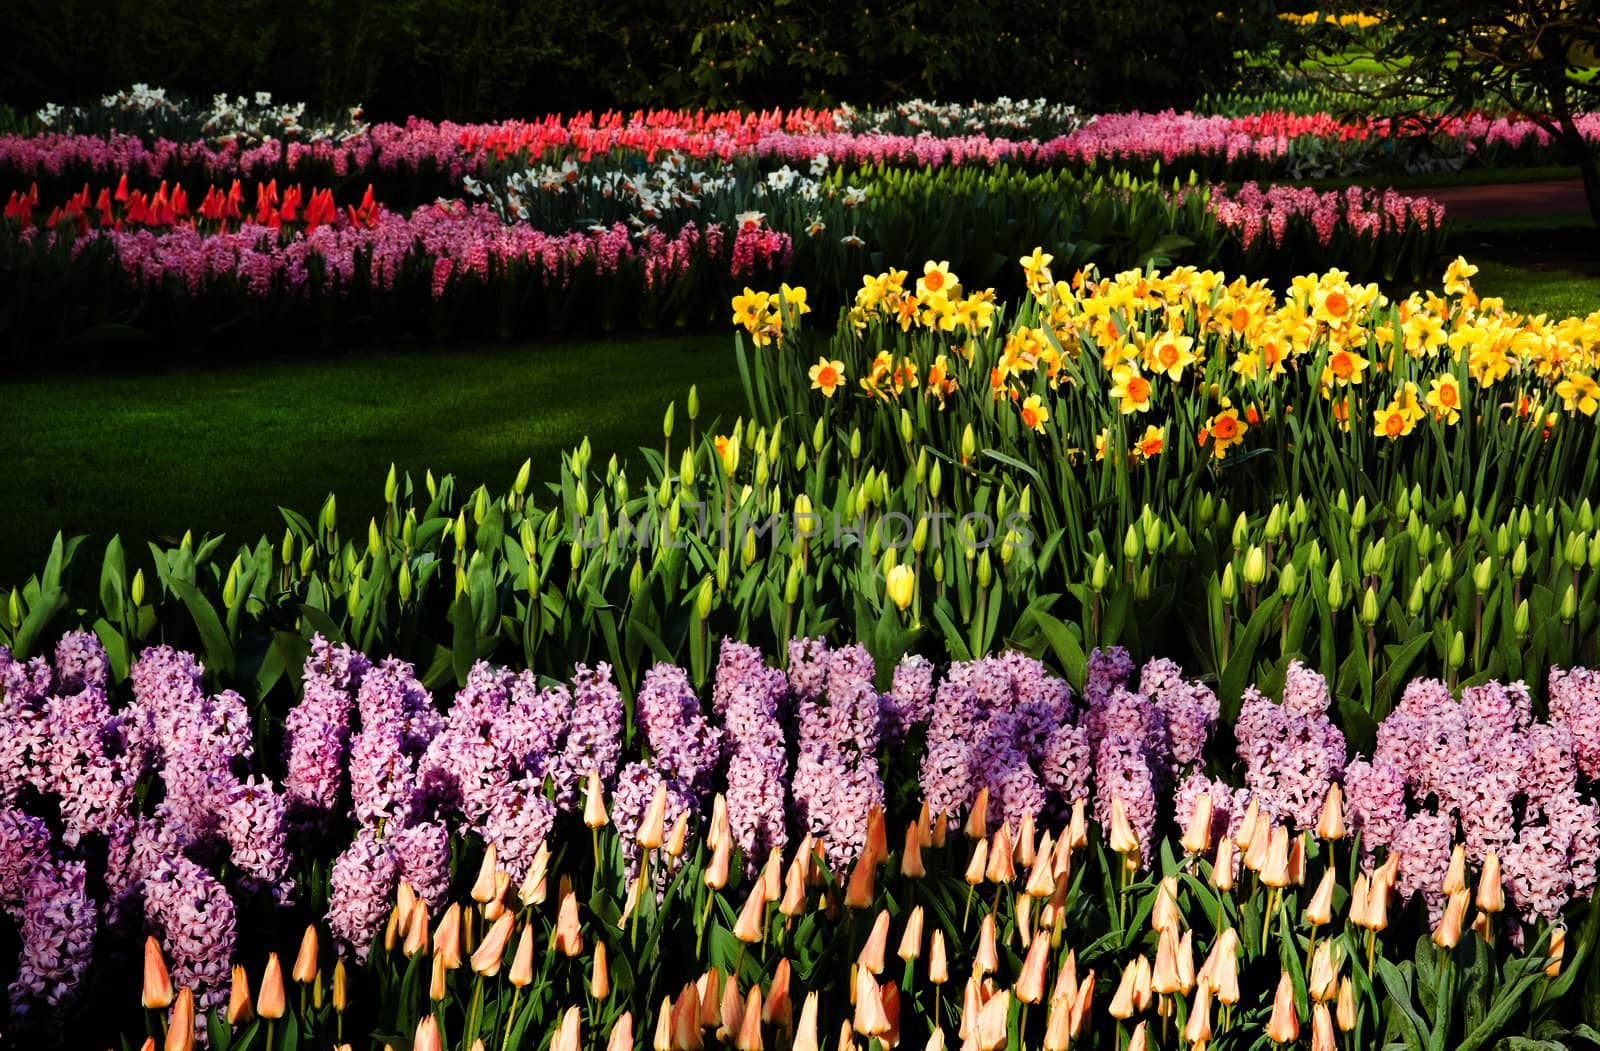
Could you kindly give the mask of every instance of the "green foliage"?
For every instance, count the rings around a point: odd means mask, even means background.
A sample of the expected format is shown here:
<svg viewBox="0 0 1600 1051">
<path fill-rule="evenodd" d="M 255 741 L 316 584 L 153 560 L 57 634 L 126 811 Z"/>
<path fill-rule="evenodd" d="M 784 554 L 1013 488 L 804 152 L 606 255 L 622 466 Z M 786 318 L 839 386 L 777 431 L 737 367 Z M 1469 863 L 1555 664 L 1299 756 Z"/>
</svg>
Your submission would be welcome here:
<svg viewBox="0 0 1600 1051">
<path fill-rule="evenodd" d="M 0 10 L 0 96 L 27 110 L 47 102 L 80 101 L 142 80 L 200 96 L 268 90 L 327 110 L 364 101 L 372 115 L 400 120 L 412 113 L 465 120 L 592 108 L 657 106 L 760 107 L 883 101 L 916 95 L 958 98 L 1041 95 L 1098 109 L 1179 105 L 1238 82 L 1246 53 L 1278 29 L 1270 2 L 1234 6 L 1224 17 L 1206 0 L 1168 0 L 1138 7 L 1102 0 L 1067 7 L 1038 0 L 996 8 L 921 0 L 892 5 L 834 0 L 763 0 L 753 5 L 717 0 L 658 5 L 634 0 L 599 6 L 567 0 L 528 5 L 508 0 L 319 0 L 289 7 L 252 0 L 239 4 L 210 0 L 116 0 L 110 5 L 21 0 Z"/>
</svg>

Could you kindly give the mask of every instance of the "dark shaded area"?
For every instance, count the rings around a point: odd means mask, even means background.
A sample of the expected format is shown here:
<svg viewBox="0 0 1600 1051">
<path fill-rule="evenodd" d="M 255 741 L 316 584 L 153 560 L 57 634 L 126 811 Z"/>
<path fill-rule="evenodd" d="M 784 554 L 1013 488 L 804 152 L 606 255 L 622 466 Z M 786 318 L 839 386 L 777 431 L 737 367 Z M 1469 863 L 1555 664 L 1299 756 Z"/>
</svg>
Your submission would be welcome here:
<svg viewBox="0 0 1600 1051">
<path fill-rule="evenodd" d="M 916 95 L 949 99 L 1040 96 L 1105 110 L 1188 104 L 1207 91 L 1235 86 L 1244 72 L 1242 56 L 1281 30 L 1270 0 L 1232 5 L 1220 14 L 1215 3 L 1165 0 L 1139 5 L 1093 0 L 1067 5 L 1035 0 L 993 7 L 918 0 L 894 4 L 807 0 L 692 0 L 667 5 L 630 0 L 600 5 L 574 0 L 315 0 L 289 5 L 252 0 L 15 0 L 0 6 L 0 100 L 23 112 L 47 102 L 79 103 L 139 81 L 196 97 L 266 91 L 324 112 L 361 102 L 371 118 L 401 121 L 408 116 L 476 120 L 604 108 L 765 107 L 837 102 L 873 103 Z"/>
</svg>

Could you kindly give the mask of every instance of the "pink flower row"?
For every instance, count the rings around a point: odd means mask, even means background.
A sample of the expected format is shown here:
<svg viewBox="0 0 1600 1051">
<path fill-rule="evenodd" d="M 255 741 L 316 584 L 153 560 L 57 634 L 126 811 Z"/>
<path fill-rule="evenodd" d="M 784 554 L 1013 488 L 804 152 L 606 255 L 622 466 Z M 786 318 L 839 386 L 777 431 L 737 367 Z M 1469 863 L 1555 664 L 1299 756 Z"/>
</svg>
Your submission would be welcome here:
<svg viewBox="0 0 1600 1051">
<path fill-rule="evenodd" d="M 109 242 L 118 267 L 137 288 L 157 288 L 174 279 L 193 295 L 218 282 L 237 282 L 250 297 L 264 298 L 278 292 L 349 294 L 364 263 L 368 281 L 388 292 L 407 265 L 422 259 L 432 267 L 432 294 L 441 298 L 454 280 L 488 281 L 494 272 L 518 264 L 531 267 L 544 286 L 566 287 L 586 267 L 600 276 L 612 276 L 627 263 L 641 266 L 646 289 L 658 289 L 684 274 L 696 259 L 722 260 L 730 235 L 719 223 L 700 228 L 689 223 L 673 237 L 656 230 L 634 237 L 623 224 L 555 234 L 543 233 L 525 224 L 506 225 L 486 206 L 441 202 L 417 209 L 408 216 L 381 210 L 371 228 L 352 224 L 345 215 L 310 232 L 289 233 L 252 223 L 231 230 L 208 233 L 192 227 L 93 230 L 74 245 L 79 254 L 93 244 Z M 733 232 L 728 267 L 733 278 L 750 278 L 785 266 L 793 249 L 790 237 L 780 232 L 753 227 Z M 313 260 L 323 275 L 320 287 L 312 288 Z"/>
<path fill-rule="evenodd" d="M 174 168 L 198 168 L 210 179 L 259 177 L 323 166 L 341 178 L 355 173 L 439 171 L 453 178 L 480 173 L 488 162 L 516 155 L 589 159 L 619 151 L 651 158 L 670 151 L 726 161 L 746 157 L 805 163 L 821 153 L 834 163 L 994 164 L 1011 161 L 1039 164 L 1117 160 L 1176 162 L 1179 158 L 1269 161 L 1285 157 L 1303 140 L 1338 143 L 1367 142 L 1413 131 L 1414 125 L 1392 125 L 1387 117 L 1347 123 L 1325 114 L 1264 113 L 1236 118 L 1173 112 L 1101 115 L 1071 134 L 1043 141 L 975 135 L 943 138 L 839 131 L 829 112 L 799 111 L 790 115 L 636 114 L 626 121 L 618 117 L 472 125 L 411 119 L 404 125 L 382 124 L 344 142 L 286 143 L 270 140 L 249 148 L 158 140 L 148 145 L 136 137 L 51 134 L 32 137 L 0 136 L 0 168 L 22 178 L 53 177 L 84 167 L 154 178 L 172 174 Z M 1546 131 L 1525 120 L 1471 116 L 1440 121 L 1433 134 L 1463 141 L 1469 152 L 1486 146 L 1550 146 L 1552 139 Z M 1580 115 L 1578 125 L 1592 140 L 1600 141 L 1600 113 Z"/>
<path fill-rule="evenodd" d="M 1222 225 L 1237 234 L 1247 250 L 1265 233 L 1270 233 L 1273 244 L 1281 244 L 1291 220 L 1306 220 L 1313 226 L 1319 245 L 1328 246 L 1340 224 L 1359 237 L 1372 239 L 1385 232 L 1402 233 L 1413 224 L 1424 229 L 1436 228 L 1444 221 L 1445 209 L 1441 203 L 1424 196 L 1408 196 L 1391 189 L 1381 191 L 1352 187 L 1339 192 L 1278 185 L 1266 187 L 1252 181 L 1230 194 L 1223 186 L 1212 186 L 1210 207 Z"/>
</svg>

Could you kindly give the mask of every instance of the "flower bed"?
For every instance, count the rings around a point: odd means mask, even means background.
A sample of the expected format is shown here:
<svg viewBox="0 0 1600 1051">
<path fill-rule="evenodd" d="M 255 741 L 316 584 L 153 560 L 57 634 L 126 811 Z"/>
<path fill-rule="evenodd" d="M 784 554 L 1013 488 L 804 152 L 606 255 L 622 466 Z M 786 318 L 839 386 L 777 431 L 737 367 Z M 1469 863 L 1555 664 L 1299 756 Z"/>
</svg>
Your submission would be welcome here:
<svg viewBox="0 0 1600 1051">
<path fill-rule="evenodd" d="M 250 705 L 234 693 L 207 693 L 193 657 L 161 646 L 140 657 L 125 704 L 107 693 L 108 658 L 91 636 L 66 635 L 51 662 L 0 659 L 5 737 L 0 894 L 23 934 L 12 1022 L 42 1039 L 69 1017 L 73 1037 L 101 1042 L 116 1025 L 135 1040 L 173 1004 L 171 1025 L 229 1048 L 261 1039 L 260 1019 L 303 1042 L 386 1034 L 535 1046 L 562 1025 L 564 1046 L 725 1043 L 882 1037 L 1003 1047 L 1007 1040 L 1109 1047 L 1160 1027 L 1245 1040 L 1334 1025 L 1363 1040 L 1471 974 L 1489 1011 L 1477 1021 L 1441 1013 L 1426 1028 L 1480 1037 L 1573 1019 L 1562 999 L 1593 948 L 1594 908 L 1568 946 L 1563 920 L 1583 918 L 1598 852 L 1593 672 L 1551 672 L 1549 722 L 1533 718 L 1526 687 L 1489 682 L 1454 695 L 1441 683 L 1417 679 L 1381 726 L 1372 760 L 1349 759 L 1322 678 L 1292 663 L 1279 701 L 1251 691 L 1238 717 L 1236 749 L 1217 731 L 1218 697 L 1164 660 L 1135 669 L 1124 651 L 1096 652 L 1081 695 L 1016 653 L 937 668 L 917 658 L 899 663 L 884 691 L 867 650 L 798 639 L 778 669 L 747 645 L 724 643 L 706 704 L 680 668 L 656 665 L 630 707 L 601 665 L 556 684 L 481 663 L 442 713 L 408 667 L 316 641 L 281 739 L 252 729 Z M 302 995 L 292 1009 L 274 957 L 259 985 L 235 965 L 292 952 L 299 921 L 311 924 L 291 971 Z M 1420 988 L 1394 981 L 1419 935 L 1433 967 Z M 70 1012 L 91 982 L 123 991 L 92 1016 Z M 132 960 L 147 933 L 145 1014 L 137 1019 Z M 1215 777 L 1234 752 L 1243 784 Z M 892 929 L 904 969 L 886 966 Z"/>
</svg>

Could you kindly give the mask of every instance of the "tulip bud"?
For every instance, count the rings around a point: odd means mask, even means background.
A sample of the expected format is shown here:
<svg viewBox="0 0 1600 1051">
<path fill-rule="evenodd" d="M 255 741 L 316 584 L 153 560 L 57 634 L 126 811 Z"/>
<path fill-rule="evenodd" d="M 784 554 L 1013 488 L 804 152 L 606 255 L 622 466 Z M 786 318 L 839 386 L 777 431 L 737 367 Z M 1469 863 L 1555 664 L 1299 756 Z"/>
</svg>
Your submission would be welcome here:
<svg viewBox="0 0 1600 1051">
<path fill-rule="evenodd" d="M 1259 586 L 1265 579 L 1267 571 L 1267 565 L 1264 550 L 1258 546 L 1252 546 L 1247 550 L 1244 566 L 1244 577 L 1247 583 L 1253 586 Z"/>
<path fill-rule="evenodd" d="M 1345 837 L 1346 833 L 1343 811 L 1342 788 L 1336 783 L 1331 784 L 1325 798 L 1317 821 L 1316 832 L 1319 838 L 1329 841 L 1336 841 Z"/>
<path fill-rule="evenodd" d="M 225 1017 L 229 1025 L 233 1027 L 248 1025 L 255 1017 L 251 999 L 248 980 L 244 967 L 240 965 L 233 965 L 232 971 L 229 1003 Z"/>
<path fill-rule="evenodd" d="M 1229 562 L 1224 566 L 1219 588 L 1219 596 L 1224 604 L 1232 604 L 1236 594 L 1236 588 L 1233 564 Z"/>
<path fill-rule="evenodd" d="M 158 942 L 152 935 L 146 938 L 144 950 L 144 978 L 141 1002 L 146 1009 L 163 1010 L 173 1003 L 174 991 L 169 972 Z"/>
<path fill-rule="evenodd" d="M 1458 630 L 1454 634 L 1447 656 L 1447 664 L 1450 670 L 1454 671 L 1459 669 L 1464 664 L 1466 656 L 1464 634 Z"/>
<path fill-rule="evenodd" d="M 886 583 L 886 595 L 901 612 L 907 610 L 911 604 L 915 594 L 915 574 L 911 567 L 906 565 L 897 565 L 888 572 Z"/>
<path fill-rule="evenodd" d="M 1477 891 L 1476 904 L 1480 911 L 1491 915 L 1504 910 L 1504 896 L 1500 861 L 1496 851 L 1490 849 L 1484 860 Z"/>
<path fill-rule="evenodd" d="M 271 1021 L 282 1017 L 286 1010 L 285 992 L 282 979 L 281 968 L 277 954 L 272 952 L 269 957 L 257 1000 L 257 1014 L 262 1018 Z"/>
<path fill-rule="evenodd" d="M 1265 1032 L 1268 1039 L 1278 1044 L 1293 1044 L 1298 1038 L 1299 1028 L 1293 993 L 1293 982 L 1289 973 L 1286 969 L 1281 974 L 1275 995 L 1271 1014 Z"/>
<path fill-rule="evenodd" d="M 315 925 L 308 925 L 304 933 L 298 955 L 292 971 L 292 980 L 299 984 L 309 984 L 317 980 L 319 974 L 318 951 L 318 940 Z"/>
<path fill-rule="evenodd" d="M 1432 938 L 1436 945 L 1445 949 L 1454 949 L 1460 941 L 1469 895 L 1464 887 L 1450 894 L 1448 903 L 1439 923 L 1433 931 Z"/>
<path fill-rule="evenodd" d="M 1559 617 L 1564 624 L 1571 624 L 1576 617 L 1577 609 L 1577 595 L 1574 586 L 1569 583 L 1564 591 L 1559 610 Z"/>
<path fill-rule="evenodd" d="M 1195 805 L 1181 842 L 1186 852 L 1193 854 L 1203 854 L 1209 849 L 1211 837 L 1211 827 L 1214 807 L 1211 792 L 1202 792 L 1195 802 Z"/>
<path fill-rule="evenodd" d="M 1492 584 L 1492 558 L 1486 557 L 1474 567 L 1473 581 L 1476 592 L 1481 596 L 1488 593 Z"/>
<path fill-rule="evenodd" d="M 189 988 L 182 988 L 177 994 L 171 1010 L 164 1045 L 164 1051 L 192 1051 L 195 1046 L 195 1007 L 193 993 Z M 153 1047 L 153 1038 L 148 1046 Z"/>
<path fill-rule="evenodd" d="M 1375 589 L 1370 586 L 1364 592 L 1360 615 L 1361 622 L 1364 626 L 1371 627 L 1376 624 L 1379 616 L 1379 609 L 1377 595 Z"/>
<path fill-rule="evenodd" d="M 1550 961 L 1544 972 L 1550 978 L 1558 977 L 1561 971 L 1564 957 L 1565 927 L 1560 925 L 1551 928 L 1548 952 L 1548 956 Z"/>
</svg>

